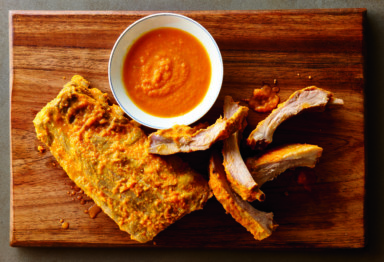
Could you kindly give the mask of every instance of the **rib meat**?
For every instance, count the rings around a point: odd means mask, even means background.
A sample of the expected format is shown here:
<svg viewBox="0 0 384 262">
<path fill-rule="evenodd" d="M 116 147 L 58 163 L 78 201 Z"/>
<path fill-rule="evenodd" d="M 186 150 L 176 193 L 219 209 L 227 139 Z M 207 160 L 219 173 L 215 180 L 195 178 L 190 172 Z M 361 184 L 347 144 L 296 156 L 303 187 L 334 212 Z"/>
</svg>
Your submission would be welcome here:
<svg viewBox="0 0 384 262">
<path fill-rule="evenodd" d="M 242 225 L 250 232 L 251 232 L 256 240 L 261 240 L 269 237 L 278 225 L 274 224 L 273 219 L 273 213 L 267 213 L 256 209 L 233 192 L 226 178 L 222 163 L 217 154 L 213 154 L 210 159 L 210 163 L 209 167 L 210 173 L 209 185 L 218 201 L 222 204 L 226 212 L 230 213 L 233 218 Z"/>
<path fill-rule="evenodd" d="M 248 107 L 239 107 L 236 112 L 233 112 L 230 117 L 220 118 L 212 126 L 203 126 L 199 125 L 192 128 L 185 125 L 177 125 L 169 129 L 158 131 L 149 135 L 149 152 L 154 154 L 167 155 L 182 152 L 188 152 L 204 150 L 208 149 L 215 142 L 228 138 L 231 134 L 240 129 L 243 122 L 248 113 Z"/>
<path fill-rule="evenodd" d="M 303 166 L 313 168 L 316 164 L 321 156 L 323 149 L 315 145 L 305 144 L 291 144 L 270 150 L 257 157 L 251 157 L 246 160 L 246 164 L 257 184 L 261 187 L 266 182 L 272 180 L 280 174 L 289 169 Z"/>
<path fill-rule="evenodd" d="M 269 116 L 258 124 L 256 128 L 252 131 L 247 140 L 248 145 L 255 149 L 262 149 L 272 142 L 273 135 L 276 129 L 282 122 L 291 117 L 296 115 L 305 110 L 312 109 L 320 110 L 324 109 L 327 104 L 343 104 L 343 100 L 333 98 L 333 94 L 330 92 L 314 86 L 311 86 L 295 92 L 283 103 L 279 104 L 277 108 L 273 110 Z"/>
<path fill-rule="evenodd" d="M 242 197 L 242 199 L 249 201 L 253 201 L 257 199 L 263 201 L 265 197 L 263 192 L 259 188 L 258 184 L 255 182 L 247 168 L 240 153 L 239 144 L 239 134 L 242 130 L 234 132 L 230 137 L 224 140 L 222 152 L 224 160 L 223 164 L 227 175 L 227 178 L 235 192 Z M 224 116 L 229 117 L 241 107 L 236 103 L 233 100 L 230 96 L 226 96 L 224 102 Z M 244 122 L 242 129 L 244 128 L 246 123 Z"/>
<path fill-rule="evenodd" d="M 131 238 L 141 242 L 147 242 L 154 238 L 158 233 L 177 220 L 194 210 L 201 209 L 211 194 L 209 187 L 207 182 L 178 158 L 172 157 L 163 158 L 148 153 L 148 140 L 143 131 L 132 122 L 125 118 L 122 110 L 116 105 L 111 105 L 106 94 L 95 88 L 88 88 L 89 82 L 80 76 L 74 76 L 70 82 L 66 84 L 58 96 L 46 105 L 37 115 L 34 121 L 37 137 L 49 147 L 52 154 L 73 181 L 108 215 L 117 223 L 120 229 L 131 234 Z"/>
</svg>

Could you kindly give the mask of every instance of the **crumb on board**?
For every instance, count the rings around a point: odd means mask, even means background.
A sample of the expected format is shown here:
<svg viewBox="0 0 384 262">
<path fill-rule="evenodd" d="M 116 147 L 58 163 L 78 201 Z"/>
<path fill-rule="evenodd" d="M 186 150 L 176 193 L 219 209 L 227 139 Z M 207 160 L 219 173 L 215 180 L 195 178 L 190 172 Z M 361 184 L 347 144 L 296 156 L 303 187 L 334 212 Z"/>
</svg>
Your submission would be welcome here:
<svg viewBox="0 0 384 262">
<path fill-rule="evenodd" d="M 43 146 L 39 145 L 37 148 L 38 152 L 43 153 L 45 152 L 45 148 Z"/>
<path fill-rule="evenodd" d="M 64 229 L 68 229 L 69 227 L 69 223 L 67 222 L 63 222 L 62 225 L 63 230 Z"/>
<path fill-rule="evenodd" d="M 61 227 L 64 229 L 68 229 L 69 227 L 69 223 L 64 221 L 64 219 L 60 219 L 59 222 L 61 223 Z"/>
<path fill-rule="evenodd" d="M 89 208 L 88 209 L 88 213 L 91 218 L 95 218 L 101 211 L 101 208 L 99 207 L 95 204 L 93 205 Z"/>
</svg>

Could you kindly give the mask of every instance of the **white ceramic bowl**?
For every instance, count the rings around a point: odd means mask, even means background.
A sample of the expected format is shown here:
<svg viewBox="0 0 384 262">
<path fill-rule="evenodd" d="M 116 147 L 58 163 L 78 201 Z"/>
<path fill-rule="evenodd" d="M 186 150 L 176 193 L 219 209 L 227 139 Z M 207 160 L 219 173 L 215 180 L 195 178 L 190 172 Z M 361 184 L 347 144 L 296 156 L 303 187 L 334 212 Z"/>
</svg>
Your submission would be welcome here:
<svg viewBox="0 0 384 262">
<path fill-rule="evenodd" d="M 220 51 L 215 41 L 208 31 L 201 25 L 195 21 L 187 17 L 178 14 L 170 13 L 160 13 L 147 16 L 131 24 L 120 36 L 117 40 L 112 50 L 110 57 L 108 70 L 110 87 L 117 102 L 124 111 L 133 119 L 143 125 L 156 129 L 162 129 L 169 128 L 176 124 L 182 124 L 187 125 L 191 124 L 199 119 L 208 112 L 216 100 L 221 88 L 223 76 L 223 64 Z M 135 105 L 127 94 L 123 81 L 123 70 L 124 60 L 129 50 L 138 38 L 147 32 L 162 27 L 171 27 L 183 30 L 195 36 L 202 44 L 205 48 L 209 56 L 212 72 L 210 86 L 202 102 L 191 111 L 181 116 L 167 118 L 163 117 L 156 117 L 145 112 Z"/>
</svg>

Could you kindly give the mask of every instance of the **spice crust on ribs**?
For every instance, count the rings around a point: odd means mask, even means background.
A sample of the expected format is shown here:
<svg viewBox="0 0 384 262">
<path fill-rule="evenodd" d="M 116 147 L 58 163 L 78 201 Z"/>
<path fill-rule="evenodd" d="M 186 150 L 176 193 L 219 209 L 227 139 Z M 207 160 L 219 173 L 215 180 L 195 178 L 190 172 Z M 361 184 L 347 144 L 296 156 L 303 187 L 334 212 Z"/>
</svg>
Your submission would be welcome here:
<svg viewBox="0 0 384 262">
<path fill-rule="evenodd" d="M 143 243 L 152 240 L 158 233 L 177 220 L 194 210 L 201 209 L 207 200 L 212 195 L 207 182 L 186 164 L 176 157 L 163 158 L 149 153 L 147 149 L 148 139 L 144 133 L 134 122 L 127 119 L 120 107 L 111 104 L 106 94 L 95 88 L 89 88 L 89 82 L 80 76 L 76 75 L 65 85 L 56 98 L 47 104 L 37 115 L 34 120 L 37 137 L 48 146 L 52 154 L 73 181 L 109 216 L 117 223 L 120 229 L 129 233 L 131 238 Z"/>
</svg>

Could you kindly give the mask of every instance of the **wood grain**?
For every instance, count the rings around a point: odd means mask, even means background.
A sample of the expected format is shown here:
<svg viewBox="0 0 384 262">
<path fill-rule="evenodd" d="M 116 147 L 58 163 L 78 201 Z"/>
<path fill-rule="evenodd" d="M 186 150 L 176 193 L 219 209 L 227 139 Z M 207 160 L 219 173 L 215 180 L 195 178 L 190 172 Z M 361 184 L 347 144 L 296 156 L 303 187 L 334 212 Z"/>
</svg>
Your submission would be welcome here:
<svg viewBox="0 0 384 262">
<path fill-rule="evenodd" d="M 267 201 L 253 205 L 261 210 L 274 212 L 276 222 L 280 225 L 271 237 L 260 242 L 232 219 L 214 198 L 208 201 L 204 209 L 186 216 L 158 235 L 152 243 L 143 244 L 130 240 L 129 235 L 119 230 L 116 224 L 103 213 L 92 219 L 83 211 L 92 203 L 81 205 L 76 191 L 72 197 L 72 183 L 49 152 L 39 153 L 37 147 L 41 144 L 36 138 L 32 121 L 37 112 L 54 97 L 73 74 L 80 74 L 91 81 L 92 86 L 110 94 L 107 70 L 110 51 L 119 34 L 134 21 L 153 12 L 91 12 L 11 11 L 10 17 L 11 159 L 11 236 L 10 242 L 12 246 L 87 246 L 172 247 L 278 249 L 301 248 L 359 248 L 365 245 L 364 211 L 365 187 L 364 102 L 364 29 L 365 9 L 335 9 L 329 10 L 258 11 L 201 11 L 179 12 L 194 19 L 206 27 L 216 40 L 222 52 L 224 63 L 224 78 L 222 91 L 215 105 L 202 121 L 214 122 L 222 113 L 223 97 L 230 94 L 237 101 L 250 97 L 253 89 L 260 87 L 263 82 L 273 84 L 275 78 L 280 89 L 280 97 L 283 102 L 292 92 L 310 85 L 315 85 L 333 92 L 345 101 L 344 107 L 319 113 L 304 113 L 289 120 L 279 127 L 270 146 L 293 142 L 312 143 L 324 148 L 323 156 L 314 170 L 318 180 L 308 190 L 296 182 L 299 170 L 288 171 L 275 180 L 263 185 Z M 206 177 L 209 151 L 181 155 Z M 266 115 L 250 112 L 245 137 Z M 60 219 L 64 219 L 70 225 L 68 229 L 61 228 Z M 255 154 L 247 148 L 243 148 L 244 156 Z"/>
</svg>

